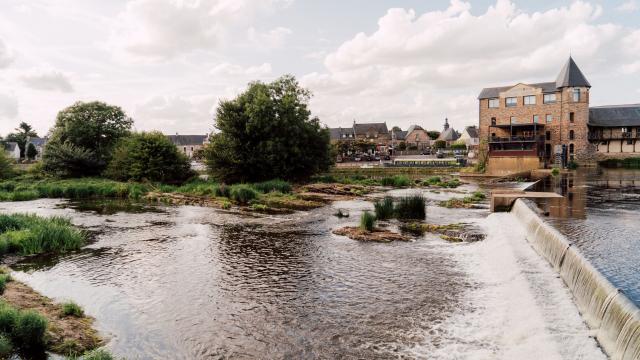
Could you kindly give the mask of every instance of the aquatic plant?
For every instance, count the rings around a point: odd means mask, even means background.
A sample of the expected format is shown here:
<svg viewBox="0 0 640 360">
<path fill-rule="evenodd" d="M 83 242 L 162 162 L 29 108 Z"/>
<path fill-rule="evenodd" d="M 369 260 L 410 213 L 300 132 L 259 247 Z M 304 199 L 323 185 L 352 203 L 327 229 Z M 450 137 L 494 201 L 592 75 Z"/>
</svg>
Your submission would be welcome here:
<svg viewBox="0 0 640 360">
<path fill-rule="evenodd" d="M 289 182 L 283 180 L 277 179 L 267 181 L 258 183 L 252 184 L 252 187 L 256 190 L 263 193 L 275 192 L 286 193 L 291 193 L 292 188 Z"/>
<path fill-rule="evenodd" d="M 10 339 L 6 336 L 4 335 L 0 335 L 0 358 L 6 359 L 7 358 L 12 354 L 13 350 L 13 346 Z"/>
<path fill-rule="evenodd" d="M 411 179 L 404 175 L 394 175 L 396 176 L 389 177 L 385 177 L 380 180 L 380 182 L 383 186 L 404 187 L 409 186 L 411 183 Z"/>
<path fill-rule="evenodd" d="M 214 195 L 218 197 L 230 197 L 230 188 L 223 183 L 214 188 Z"/>
<path fill-rule="evenodd" d="M 124 183 L 110 180 L 94 178 L 83 178 L 79 179 L 55 180 L 48 179 L 44 180 L 37 180 L 24 182 L 18 185 L 12 182 L 6 182 L 0 183 L 0 201 L 21 201 L 32 200 L 38 198 L 62 198 L 77 199 L 100 198 L 131 198 L 136 199 L 146 194 L 149 190 L 146 185 L 134 183 Z"/>
<path fill-rule="evenodd" d="M 442 182 L 440 177 L 438 176 L 433 176 L 423 181 L 423 184 L 432 186 L 440 184 Z"/>
<path fill-rule="evenodd" d="M 230 187 L 230 198 L 235 201 L 241 204 L 248 204 L 252 200 L 258 197 L 258 193 L 250 186 L 245 184 L 237 184 L 239 185 L 234 185 Z"/>
<path fill-rule="evenodd" d="M 365 231 L 373 231 L 375 224 L 376 219 L 375 215 L 374 215 L 368 211 L 364 211 L 361 216 L 360 221 L 360 229 L 361 229 Z"/>
<path fill-rule="evenodd" d="M 10 215 L 0 215 L 0 253 L 16 252 L 25 255 L 53 252 L 65 252 L 78 249 L 85 244 L 86 235 L 72 225 L 69 219 L 60 217 L 43 218 L 35 215 L 16 214 Z"/>
<path fill-rule="evenodd" d="M 558 176 L 560 173 L 560 169 L 558 168 L 553 168 L 551 172 L 552 175 L 554 176 Z"/>
<path fill-rule="evenodd" d="M 232 205 L 229 201 L 223 201 L 221 204 L 221 208 L 224 209 L 230 209 Z"/>
<path fill-rule="evenodd" d="M 394 210 L 395 214 L 398 219 L 421 219 L 421 220 L 426 218 L 426 202 L 422 195 L 417 195 L 413 196 L 405 197 L 399 199 L 396 203 Z"/>
<path fill-rule="evenodd" d="M 383 220 L 392 218 L 394 214 L 394 203 L 392 197 L 387 196 L 384 199 L 376 201 L 374 204 L 375 213 L 377 220 Z"/>
<path fill-rule="evenodd" d="M 113 360 L 114 358 L 109 352 L 103 349 L 95 349 L 85 354 L 82 358 L 84 360 Z"/>
<path fill-rule="evenodd" d="M 36 349 L 43 348 L 46 342 L 45 337 L 47 326 L 47 320 L 40 314 L 31 310 L 20 311 L 15 323 L 15 328 L 13 334 L 13 341 L 19 346 L 25 349 Z"/>
<path fill-rule="evenodd" d="M 6 288 L 6 284 L 12 280 L 11 276 L 8 274 L 0 274 L 0 295 L 3 294 Z"/>
<path fill-rule="evenodd" d="M 82 308 L 77 304 L 71 301 L 69 301 L 62 304 L 62 311 L 63 315 L 68 316 L 82 317 L 84 316 L 84 312 Z"/>
<path fill-rule="evenodd" d="M 253 204 L 252 203 L 251 208 L 253 211 L 257 211 L 262 212 L 268 210 L 268 208 L 266 205 L 262 204 Z"/>
</svg>

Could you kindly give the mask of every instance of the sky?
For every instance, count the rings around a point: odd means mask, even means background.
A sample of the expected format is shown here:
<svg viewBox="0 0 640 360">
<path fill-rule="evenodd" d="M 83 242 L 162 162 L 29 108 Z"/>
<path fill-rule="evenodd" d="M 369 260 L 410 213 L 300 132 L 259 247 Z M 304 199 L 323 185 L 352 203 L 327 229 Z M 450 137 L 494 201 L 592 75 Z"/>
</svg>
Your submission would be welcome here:
<svg viewBox="0 0 640 360">
<path fill-rule="evenodd" d="M 284 74 L 294 74 L 303 86 L 312 91 L 311 112 L 329 127 L 348 126 L 356 122 L 382 122 L 405 129 L 414 124 L 430 129 L 441 129 L 445 116 L 456 130 L 478 122 L 478 93 L 485 87 L 554 80 L 570 53 L 591 84 L 591 105 L 640 103 L 640 0 L 582 1 L 491 1 L 283 0 L 0 0 L 0 135 L 8 134 L 23 120 L 32 125 L 42 137 L 53 126 L 57 112 L 78 101 L 102 101 L 122 107 L 134 120 L 138 131 L 159 130 L 168 134 L 204 134 L 214 129 L 214 113 L 220 100 L 231 99 L 243 91 L 251 80 L 270 81 Z"/>
</svg>

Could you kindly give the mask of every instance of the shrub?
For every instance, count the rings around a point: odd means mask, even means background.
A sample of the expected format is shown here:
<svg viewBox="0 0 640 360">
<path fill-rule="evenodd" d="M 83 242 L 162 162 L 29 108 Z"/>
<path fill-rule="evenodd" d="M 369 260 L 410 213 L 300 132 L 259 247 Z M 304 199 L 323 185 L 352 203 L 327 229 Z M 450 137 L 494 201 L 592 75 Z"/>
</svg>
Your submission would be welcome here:
<svg viewBox="0 0 640 360">
<path fill-rule="evenodd" d="M 9 338 L 4 335 L 0 335 L 0 358 L 5 359 L 9 358 L 9 355 L 11 355 L 13 351 L 13 346 Z"/>
<path fill-rule="evenodd" d="M 375 224 L 376 219 L 375 216 L 368 211 L 364 211 L 360 219 L 360 229 L 364 230 L 365 231 L 373 231 Z"/>
<path fill-rule="evenodd" d="M 75 303 L 71 301 L 62 304 L 62 311 L 63 315 L 68 316 L 82 317 L 84 316 L 84 312 L 82 308 L 80 306 Z"/>
<path fill-rule="evenodd" d="M 231 186 L 230 191 L 230 198 L 239 203 L 240 204 L 248 204 L 252 200 L 258 197 L 258 193 L 254 189 L 248 185 L 241 184 Z"/>
<path fill-rule="evenodd" d="M 95 154 L 92 150 L 75 145 L 69 142 L 51 141 L 45 147 L 42 164 L 44 171 L 61 177 L 78 177 L 92 175 L 97 175 L 104 166 L 97 158 Z"/>
<path fill-rule="evenodd" d="M 9 200 L 12 201 L 27 201 L 37 199 L 39 198 L 39 194 L 37 191 L 31 190 L 26 190 L 24 191 L 17 191 L 12 193 Z"/>
<path fill-rule="evenodd" d="M 401 175 L 395 175 L 393 178 L 395 188 L 396 187 L 405 187 L 410 185 L 411 183 L 411 178 L 410 180 L 407 176 Z"/>
<path fill-rule="evenodd" d="M 115 148 L 110 162 L 105 172 L 107 177 L 117 180 L 126 181 L 130 180 L 137 181 L 145 180 L 169 183 L 181 183 L 195 175 L 186 156 L 177 150 L 176 146 L 166 136 L 159 132 L 143 132 L 133 134 L 120 140 Z"/>
<path fill-rule="evenodd" d="M 441 184 L 440 183 L 442 182 L 440 177 L 436 176 L 434 176 L 427 179 L 423 182 L 426 185 L 431 185 L 429 186 Z"/>
<path fill-rule="evenodd" d="M 8 274 L 0 274 L 0 295 L 3 294 L 6 288 L 6 284 L 12 280 L 11 276 Z"/>
<path fill-rule="evenodd" d="M 254 189 L 263 193 L 267 193 L 275 191 L 282 193 L 291 193 L 291 186 L 288 182 L 278 179 L 274 179 L 276 180 L 272 180 L 253 184 Z"/>
<path fill-rule="evenodd" d="M 312 179 L 313 182 L 324 183 L 336 183 L 339 181 L 332 175 L 322 175 L 314 177 Z"/>
<path fill-rule="evenodd" d="M 382 186 L 393 186 L 394 184 L 394 179 L 391 177 L 385 177 L 380 180 Z"/>
<path fill-rule="evenodd" d="M 577 163 L 574 161 L 570 161 L 567 166 L 569 170 L 575 170 L 579 167 L 578 163 Z"/>
<path fill-rule="evenodd" d="M 45 344 L 45 337 L 47 326 L 47 320 L 37 312 L 28 310 L 28 311 L 20 312 L 16 320 L 14 335 L 14 341 L 23 348 L 28 349 L 36 349 L 43 348 Z"/>
<path fill-rule="evenodd" d="M 15 174 L 15 170 L 11 160 L 9 158 L 5 153 L 3 144 L 0 143 L 0 179 L 7 179 L 13 177 Z"/>
<path fill-rule="evenodd" d="M 95 349 L 83 355 L 83 360 L 112 360 L 114 359 L 112 355 L 107 351 L 103 349 Z"/>
<path fill-rule="evenodd" d="M 226 185 L 223 183 L 222 183 L 214 189 L 214 195 L 218 197 L 230 197 L 230 188 Z"/>
<path fill-rule="evenodd" d="M 232 206 L 230 202 L 226 201 L 225 201 L 221 203 L 221 208 L 226 210 L 231 208 L 231 206 Z"/>
<path fill-rule="evenodd" d="M 253 204 L 252 203 L 251 208 L 253 211 L 257 211 L 262 212 L 268 210 L 268 209 L 267 205 L 261 204 Z"/>
<path fill-rule="evenodd" d="M 384 199 L 376 201 L 374 204 L 376 218 L 379 220 L 383 220 L 392 218 L 394 213 L 394 203 L 392 197 L 385 197 Z"/>
<path fill-rule="evenodd" d="M 551 174 L 554 176 L 558 176 L 560 173 L 560 169 L 558 168 L 553 168 Z"/>
<path fill-rule="evenodd" d="M 426 218 L 426 212 L 425 208 L 426 204 L 425 200 L 420 194 L 415 196 L 405 197 L 399 199 L 395 207 L 395 212 L 396 216 L 400 219 L 418 219 L 422 220 Z"/>
<path fill-rule="evenodd" d="M 5 302 L 0 301 L 0 333 L 7 334 L 12 334 L 12 333 L 16 326 L 16 324 L 19 314 L 18 310 L 14 308 Z"/>
</svg>

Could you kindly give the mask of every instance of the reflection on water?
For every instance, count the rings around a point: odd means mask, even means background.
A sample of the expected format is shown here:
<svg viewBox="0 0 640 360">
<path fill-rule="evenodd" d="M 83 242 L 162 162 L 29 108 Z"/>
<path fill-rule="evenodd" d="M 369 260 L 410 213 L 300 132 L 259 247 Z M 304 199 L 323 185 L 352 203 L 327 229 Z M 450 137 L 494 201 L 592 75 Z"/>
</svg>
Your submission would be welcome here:
<svg viewBox="0 0 640 360">
<path fill-rule="evenodd" d="M 32 258 L 18 267 L 17 276 L 48 296 L 74 299 L 97 319 L 97 326 L 112 339 L 108 345 L 116 354 L 130 358 L 163 358 L 182 359 L 205 358 L 394 358 L 408 354 L 418 344 L 428 343 L 437 348 L 442 340 L 439 327 L 453 312 L 469 284 L 442 240 L 426 238 L 412 243 L 372 244 L 357 242 L 330 234 L 332 228 L 357 222 L 362 210 L 371 207 L 371 202 L 352 201 L 312 211 L 279 216 L 247 217 L 199 207 L 168 207 L 159 212 L 103 214 L 56 207 L 61 201 L 39 200 L 30 203 L 0 203 L 0 211 L 18 211 L 24 208 L 40 214 L 72 216 L 74 223 L 99 232 L 94 243 L 78 253 L 44 261 Z M 349 210 L 351 218 L 341 219 L 332 216 L 337 207 Z"/>
<path fill-rule="evenodd" d="M 539 184 L 538 191 L 554 191 L 565 196 L 561 199 L 538 200 L 539 207 L 549 212 L 548 221 L 569 237 L 584 253 L 614 284 L 622 289 L 635 303 L 640 304 L 640 273 L 637 269 L 640 262 L 640 243 L 639 239 L 640 227 L 640 170 L 593 168 L 578 171 L 553 178 L 549 178 Z"/>
</svg>

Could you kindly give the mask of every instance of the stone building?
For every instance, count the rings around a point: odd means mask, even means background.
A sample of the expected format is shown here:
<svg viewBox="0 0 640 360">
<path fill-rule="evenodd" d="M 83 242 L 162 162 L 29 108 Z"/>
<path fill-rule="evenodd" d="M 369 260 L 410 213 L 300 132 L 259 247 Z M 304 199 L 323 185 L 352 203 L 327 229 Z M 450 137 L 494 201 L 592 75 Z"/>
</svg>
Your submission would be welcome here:
<svg viewBox="0 0 640 360">
<path fill-rule="evenodd" d="M 589 130 L 588 137 L 590 142 L 594 145 L 597 159 L 617 158 L 636 157 L 640 157 L 640 122 L 640 104 L 632 105 L 620 105 L 591 107 L 589 111 Z"/>
<path fill-rule="evenodd" d="M 391 146 L 393 138 L 393 133 L 388 130 L 386 123 L 363 123 L 359 124 L 354 121 L 352 128 L 330 128 L 330 140 L 334 143 L 338 142 L 369 143 L 371 148 L 370 151 L 383 152 L 387 152 Z"/>
<path fill-rule="evenodd" d="M 447 147 L 449 147 L 454 143 L 460 138 L 460 134 L 454 129 L 450 127 L 448 122 L 448 118 L 445 118 L 445 123 L 443 127 L 443 131 L 440 134 L 436 140 L 437 141 L 443 141 L 445 142 Z"/>
<path fill-rule="evenodd" d="M 209 140 L 209 135 L 180 135 L 176 133 L 176 135 L 167 135 L 171 142 L 176 146 L 178 150 L 184 154 L 189 158 L 193 158 L 197 153 L 198 151 L 202 150 Z"/>
<path fill-rule="evenodd" d="M 588 161 L 594 159 L 595 147 L 589 141 L 589 92 L 591 85 L 571 57 L 570 57 L 558 75 L 556 81 L 530 84 L 519 83 L 515 85 L 482 89 L 479 98 L 479 121 L 480 139 L 488 143 L 489 168 L 519 170 L 527 168 L 537 168 L 544 164 L 572 161 Z"/>
<path fill-rule="evenodd" d="M 432 140 L 429 136 L 427 131 L 418 125 L 411 125 L 408 129 L 404 138 L 407 147 L 412 148 L 419 150 L 424 150 L 430 148 Z"/>
</svg>

